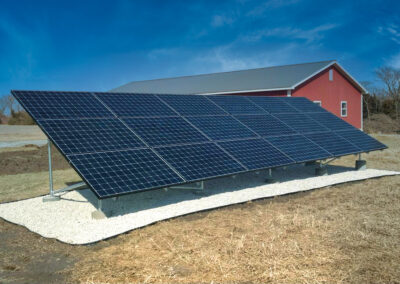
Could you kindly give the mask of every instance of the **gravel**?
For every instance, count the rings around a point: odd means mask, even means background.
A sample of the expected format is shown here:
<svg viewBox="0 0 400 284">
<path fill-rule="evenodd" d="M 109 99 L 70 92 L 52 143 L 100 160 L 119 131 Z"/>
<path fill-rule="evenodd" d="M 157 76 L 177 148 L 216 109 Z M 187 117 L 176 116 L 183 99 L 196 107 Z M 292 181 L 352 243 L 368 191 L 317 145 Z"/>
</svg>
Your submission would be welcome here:
<svg viewBox="0 0 400 284">
<path fill-rule="evenodd" d="M 74 244 L 87 244 L 95 242 L 163 220 L 187 214 L 257 199 L 310 190 L 336 184 L 384 176 L 400 174 L 399 172 L 370 169 L 362 171 L 355 171 L 350 168 L 332 166 L 328 167 L 329 175 L 320 177 L 313 176 L 314 168 L 298 165 L 285 169 L 273 170 L 273 176 L 281 183 L 266 184 L 267 171 L 263 171 L 259 173 L 246 173 L 235 177 L 237 178 L 227 177 L 206 181 L 204 193 L 200 195 L 186 189 L 157 190 L 123 196 L 116 200 L 108 199 L 103 201 L 103 209 L 109 217 L 104 219 L 96 220 L 91 217 L 92 212 L 96 210 L 97 200 L 90 190 L 86 189 L 64 193 L 60 201 L 43 203 L 40 197 L 10 203 L 0 204 L 0 217 L 10 222 L 21 225 L 47 238 L 55 238 L 63 242 Z"/>
</svg>

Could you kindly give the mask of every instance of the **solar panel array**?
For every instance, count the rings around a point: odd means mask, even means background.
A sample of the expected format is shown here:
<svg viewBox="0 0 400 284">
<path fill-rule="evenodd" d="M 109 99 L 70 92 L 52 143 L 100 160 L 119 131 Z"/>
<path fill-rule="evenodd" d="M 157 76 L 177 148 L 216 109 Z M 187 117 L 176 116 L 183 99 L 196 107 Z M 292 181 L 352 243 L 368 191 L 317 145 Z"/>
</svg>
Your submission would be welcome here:
<svg viewBox="0 0 400 284">
<path fill-rule="evenodd" d="M 304 98 L 224 96 L 169 95 L 114 93 L 15 91 L 11 91 L 14 95 L 99 198 L 105 198 L 135 192 L 181 184 L 249 171 L 282 166 L 387 148 L 386 146 L 311 102 Z"/>
</svg>

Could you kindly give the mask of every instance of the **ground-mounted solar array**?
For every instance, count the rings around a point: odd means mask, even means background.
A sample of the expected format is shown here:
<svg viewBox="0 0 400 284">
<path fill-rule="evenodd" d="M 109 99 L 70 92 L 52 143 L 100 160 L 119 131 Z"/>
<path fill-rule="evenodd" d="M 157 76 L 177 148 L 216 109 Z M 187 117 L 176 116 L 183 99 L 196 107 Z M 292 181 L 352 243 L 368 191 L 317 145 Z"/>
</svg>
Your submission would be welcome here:
<svg viewBox="0 0 400 284">
<path fill-rule="evenodd" d="M 308 100 L 304 98 L 224 96 L 174 95 L 113 93 L 14 91 L 12 93 L 100 199 L 129 193 L 181 184 L 255 170 L 265 169 L 305 162 L 382 149 L 386 146 Z"/>
</svg>

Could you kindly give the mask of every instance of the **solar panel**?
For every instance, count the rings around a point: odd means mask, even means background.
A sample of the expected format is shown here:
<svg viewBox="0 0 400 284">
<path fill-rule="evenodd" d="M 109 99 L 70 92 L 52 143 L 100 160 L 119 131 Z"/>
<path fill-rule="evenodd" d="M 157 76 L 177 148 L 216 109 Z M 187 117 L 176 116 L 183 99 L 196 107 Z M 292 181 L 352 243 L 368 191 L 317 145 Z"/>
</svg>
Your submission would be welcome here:
<svg viewBox="0 0 400 284">
<path fill-rule="evenodd" d="M 164 116 L 172 116 L 177 115 L 173 110 L 160 100 L 159 100 L 157 96 L 150 94 L 135 94 L 113 93 L 96 93 L 96 96 L 110 108 L 117 116 L 122 117 L 141 117 Z"/>
<path fill-rule="evenodd" d="M 38 119 L 52 119 L 75 118 L 102 118 L 113 117 L 113 114 L 104 107 L 91 93 L 83 92 L 58 92 L 36 91 L 13 91 L 13 94 L 33 118 Z"/>
<path fill-rule="evenodd" d="M 335 132 L 335 133 L 354 144 L 363 151 L 368 152 L 368 151 L 384 149 L 387 148 L 386 146 L 375 139 L 368 135 L 363 132 L 356 129 L 352 129 L 354 130 L 339 131 Z"/>
<path fill-rule="evenodd" d="M 179 146 L 175 146 L 156 148 L 156 151 L 169 163 L 188 181 L 193 181 L 226 175 L 233 174 L 247 170 L 238 163 L 222 150 L 218 146 L 213 143 L 204 143 L 202 144 L 196 144 Z"/>
<path fill-rule="evenodd" d="M 291 135 L 275 137 L 270 137 L 264 138 L 268 141 L 298 163 L 319 160 L 328 158 L 334 156 L 313 142 L 302 135 L 297 134 L 295 135 Z"/>
<path fill-rule="evenodd" d="M 386 146 L 345 123 L 307 100 L 296 98 L 245 98 L 234 96 L 200 96 L 103 93 L 49 92 L 12 91 L 13 94 L 55 144 L 99 198 L 115 196 L 122 194 L 169 186 L 258 169 L 276 167 L 301 162 L 310 161 L 385 148 Z"/>
<path fill-rule="evenodd" d="M 282 97 L 281 99 L 285 102 L 299 111 L 304 113 L 317 112 L 326 112 L 326 110 L 309 100 L 303 97 Z"/>
<path fill-rule="evenodd" d="M 266 141 L 262 139 L 249 139 L 245 140 L 241 140 L 221 142 L 217 143 L 226 150 L 240 162 L 248 168 L 248 169 L 253 170 L 292 164 L 294 161 L 286 155 L 272 145 Z"/>
<path fill-rule="evenodd" d="M 281 121 L 271 115 L 240 115 L 235 117 L 252 130 L 261 136 L 271 136 L 292 134 L 296 132 Z"/>
<path fill-rule="evenodd" d="M 125 118 L 124 120 L 127 124 L 130 127 L 151 146 L 158 146 L 172 144 L 189 143 L 204 142 L 209 140 L 181 117 L 165 117 L 161 118 Z"/>
<path fill-rule="evenodd" d="M 282 100 L 278 97 L 252 96 L 248 97 L 251 101 L 270 113 L 293 113 L 298 112 L 297 109 L 296 109 L 292 107 L 283 100 Z"/>
<path fill-rule="evenodd" d="M 220 140 L 241 138 L 256 137 L 257 135 L 244 126 L 239 122 L 230 116 L 197 116 L 195 117 L 188 117 L 187 119 L 194 125 L 209 137 L 213 140 Z"/>
<path fill-rule="evenodd" d="M 329 132 L 323 132 L 306 134 L 305 136 L 324 149 L 329 152 L 333 154 L 333 156 L 339 156 L 357 153 L 362 152 L 361 149 L 346 140 L 333 132 L 327 131 Z"/>
<path fill-rule="evenodd" d="M 323 113 L 308 113 L 307 115 L 318 122 L 326 127 L 331 130 L 354 130 L 355 128 L 350 124 L 341 119 L 335 115 L 331 113 L 327 112 Z"/>
<path fill-rule="evenodd" d="M 245 97 L 241 96 L 233 96 L 228 100 L 223 96 L 207 96 L 207 99 L 208 98 L 218 105 L 227 112 L 231 114 L 264 114 L 265 112 L 264 110 L 253 103 Z"/>
<path fill-rule="evenodd" d="M 291 114 L 275 114 L 275 118 L 276 117 L 283 122 L 288 125 L 293 129 L 300 133 L 309 133 L 314 132 L 327 131 L 328 129 L 309 117 L 304 114 L 300 113 L 293 113 Z"/>
<path fill-rule="evenodd" d="M 156 188 L 169 186 L 175 184 L 184 182 L 184 180 L 180 177 L 163 161 L 149 149 L 138 149 L 134 150 L 107 152 L 102 152 L 85 154 L 73 155 L 68 156 L 73 165 L 98 196 L 102 198 L 109 197 Z"/>
<path fill-rule="evenodd" d="M 173 108 L 180 114 L 185 116 L 198 115 L 223 115 L 227 113 L 224 111 L 209 100 L 205 96 L 197 95 L 189 95 L 191 96 L 183 95 L 158 95 L 159 99 L 160 98 Z"/>
<path fill-rule="evenodd" d="M 65 155 L 71 154 L 85 153 L 101 151 L 105 151 L 137 148 L 145 146 L 130 129 L 125 126 L 122 122 L 114 118 L 110 118 L 106 119 L 79 119 L 39 120 L 39 125 L 46 131 L 49 136 Z"/>
</svg>

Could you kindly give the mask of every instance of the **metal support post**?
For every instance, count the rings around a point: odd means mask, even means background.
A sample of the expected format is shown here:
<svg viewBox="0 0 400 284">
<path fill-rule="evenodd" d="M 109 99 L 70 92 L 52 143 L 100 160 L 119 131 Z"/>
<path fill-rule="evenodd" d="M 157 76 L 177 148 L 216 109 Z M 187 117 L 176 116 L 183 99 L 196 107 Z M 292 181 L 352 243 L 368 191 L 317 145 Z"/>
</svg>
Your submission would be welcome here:
<svg viewBox="0 0 400 284">
<path fill-rule="evenodd" d="M 358 160 L 356 160 L 355 165 L 355 169 L 358 170 L 365 170 L 367 168 L 366 164 L 366 160 L 362 160 L 361 153 L 359 153 L 358 156 Z"/>
<path fill-rule="evenodd" d="M 267 183 L 278 183 L 279 181 L 273 178 L 272 175 L 272 168 L 271 168 L 269 169 L 268 170 L 268 176 L 266 180 L 264 181 Z"/>
<path fill-rule="evenodd" d="M 49 172 L 49 184 L 50 192 L 48 196 L 43 197 L 43 202 L 54 201 L 56 201 L 60 200 L 60 197 L 54 195 L 53 184 L 53 180 L 52 165 L 52 161 L 51 146 L 51 142 L 52 141 L 48 140 L 48 154 Z"/>
</svg>

